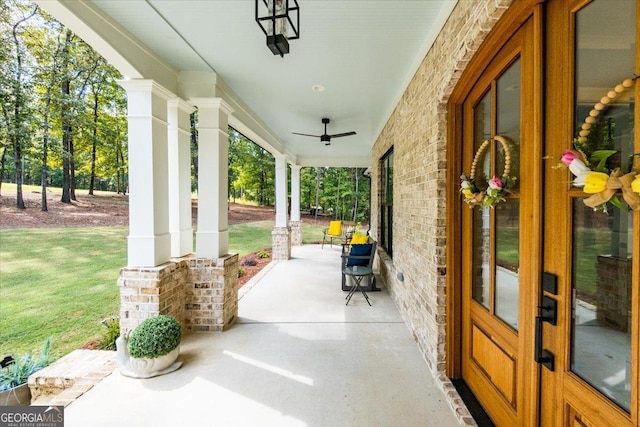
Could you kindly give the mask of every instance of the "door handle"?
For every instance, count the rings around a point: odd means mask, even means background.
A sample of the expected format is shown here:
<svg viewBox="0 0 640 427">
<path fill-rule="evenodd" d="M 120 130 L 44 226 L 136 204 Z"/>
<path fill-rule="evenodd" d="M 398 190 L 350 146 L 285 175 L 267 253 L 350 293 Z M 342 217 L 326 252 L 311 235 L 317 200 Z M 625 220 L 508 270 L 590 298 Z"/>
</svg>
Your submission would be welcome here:
<svg viewBox="0 0 640 427">
<path fill-rule="evenodd" d="M 543 322 L 547 322 L 553 325 L 556 325 L 557 317 L 557 301 L 547 296 L 542 296 L 542 304 L 539 308 L 542 313 L 542 315 L 535 317 L 535 340 L 534 361 L 541 364 L 551 371 L 554 371 L 554 363 L 555 359 L 553 353 L 543 348 Z"/>
<path fill-rule="evenodd" d="M 535 351 L 534 358 L 535 362 L 541 364 L 551 371 L 554 371 L 554 355 L 549 350 L 543 349 L 542 338 L 542 324 L 545 320 L 544 316 L 537 316 L 535 326 Z"/>
</svg>

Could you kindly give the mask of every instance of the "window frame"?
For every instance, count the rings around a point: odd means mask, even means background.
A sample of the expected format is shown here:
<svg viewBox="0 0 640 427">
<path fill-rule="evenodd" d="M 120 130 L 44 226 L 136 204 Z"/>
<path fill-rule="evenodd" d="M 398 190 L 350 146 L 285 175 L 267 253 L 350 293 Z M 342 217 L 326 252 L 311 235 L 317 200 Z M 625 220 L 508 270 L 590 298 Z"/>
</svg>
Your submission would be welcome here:
<svg viewBox="0 0 640 427">
<path fill-rule="evenodd" d="M 380 175 L 381 179 L 380 204 L 380 216 L 379 241 L 380 245 L 387 253 L 391 258 L 393 249 L 393 174 L 394 152 L 393 146 L 380 158 Z"/>
</svg>

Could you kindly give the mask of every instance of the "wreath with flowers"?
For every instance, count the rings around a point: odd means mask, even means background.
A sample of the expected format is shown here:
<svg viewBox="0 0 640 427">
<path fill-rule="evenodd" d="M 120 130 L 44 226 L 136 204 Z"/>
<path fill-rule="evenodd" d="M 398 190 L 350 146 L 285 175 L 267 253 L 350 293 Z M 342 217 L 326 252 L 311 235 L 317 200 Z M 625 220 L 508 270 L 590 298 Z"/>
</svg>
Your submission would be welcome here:
<svg viewBox="0 0 640 427">
<path fill-rule="evenodd" d="M 618 168 L 611 170 L 606 168 L 606 160 L 618 152 L 614 150 L 598 150 L 586 155 L 586 143 L 592 127 L 601 111 L 614 99 L 622 93 L 634 86 L 638 76 L 634 76 L 623 81 L 606 94 L 592 109 L 582 125 L 577 137 L 573 143 L 574 149 L 564 151 L 560 159 L 560 166 L 567 166 L 575 178 L 572 182 L 573 186 L 581 188 L 583 192 L 590 196 L 584 199 L 584 204 L 596 210 L 602 210 L 607 213 L 607 202 L 623 210 L 624 206 L 619 197 L 621 195 L 623 199 L 632 210 L 640 210 L 640 170 L 633 169 L 625 174 Z"/>
<path fill-rule="evenodd" d="M 480 146 L 476 152 L 473 159 L 469 176 L 461 174 L 461 192 L 464 196 L 464 200 L 470 207 L 479 206 L 492 208 L 498 203 L 505 200 L 505 195 L 510 192 L 508 188 L 516 178 L 510 176 L 511 158 L 511 154 L 508 142 L 504 137 L 497 135 L 491 138 L 501 144 L 504 152 L 504 170 L 501 177 L 494 175 L 487 183 L 486 189 L 480 189 L 475 176 L 478 163 L 484 151 L 490 144 L 492 140 L 485 140 Z"/>
</svg>

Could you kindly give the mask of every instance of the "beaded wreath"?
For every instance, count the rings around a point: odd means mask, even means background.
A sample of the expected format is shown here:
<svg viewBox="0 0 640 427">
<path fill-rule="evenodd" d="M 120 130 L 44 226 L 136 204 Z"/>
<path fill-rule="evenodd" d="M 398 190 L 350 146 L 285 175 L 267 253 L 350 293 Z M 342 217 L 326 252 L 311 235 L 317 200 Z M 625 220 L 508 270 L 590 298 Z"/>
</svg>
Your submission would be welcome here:
<svg viewBox="0 0 640 427">
<path fill-rule="evenodd" d="M 598 150 L 593 152 L 588 156 L 585 152 L 587 139 L 601 111 L 615 98 L 635 85 L 638 75 L 623 81 L 617 85 L 596 103 L 585 119 L 578 134 L 573 143 L 574 149 L 563 152 L 561 159 L 561 165 L 566 165 L 575 177 L 572 183 L 573 186 L 582 188 L 589 197 L 584 199 L 584 204 L 596 210 L 607 211 L 607 202 L 621 209 L 625 207 L 619 198 L 619 193 L 632 210 L 640 210 L 640 170 L 634 169 L 625 174 L 618 167 L 611 171 L 605 167 L 607 158 L 619 152 L 615 150 Z"/>
<path fill-rule="evenodd" d="M 480 189 L 477 184 L 476 177 L 477 166 L 485 149 L 490 145 L 491 140 L 485 140 L 479 147 L 474 156 L 469 176 L 465 174 L 461 174 L 461 192 L 464 196 L 464 200 L 470 207 L 479 206 L 492 208 L 498 203 L 505 200 L 505 196 L 509 191 L 507 188 L 515 178 L 510 176 L 511 158 L 511 154 L 508 142 L 504 137 L 497 135 L 491 138 L 500 143 L 504 151 L 504 170 L 501 177 L 493 176 L 488 182 L 486 189 Z"/>
</svg>

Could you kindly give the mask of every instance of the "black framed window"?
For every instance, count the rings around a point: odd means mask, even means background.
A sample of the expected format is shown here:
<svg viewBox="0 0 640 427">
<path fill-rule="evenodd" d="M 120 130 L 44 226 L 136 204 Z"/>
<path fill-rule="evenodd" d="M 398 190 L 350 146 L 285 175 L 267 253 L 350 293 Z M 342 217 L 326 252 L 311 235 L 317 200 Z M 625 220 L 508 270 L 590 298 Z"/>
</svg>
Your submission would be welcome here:
<svg viewBox="0 0 640 427">
<path fill-rule="evenodd" d="M 380 244 L 390 256 L 392 255 L 393 213 L 393 147 L 381 158 L 381 186 L 380 227 Z"/>
</svg>

